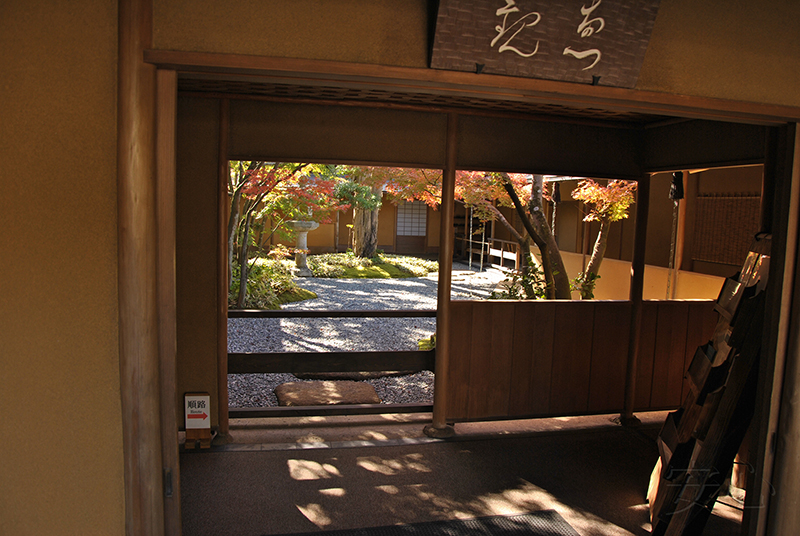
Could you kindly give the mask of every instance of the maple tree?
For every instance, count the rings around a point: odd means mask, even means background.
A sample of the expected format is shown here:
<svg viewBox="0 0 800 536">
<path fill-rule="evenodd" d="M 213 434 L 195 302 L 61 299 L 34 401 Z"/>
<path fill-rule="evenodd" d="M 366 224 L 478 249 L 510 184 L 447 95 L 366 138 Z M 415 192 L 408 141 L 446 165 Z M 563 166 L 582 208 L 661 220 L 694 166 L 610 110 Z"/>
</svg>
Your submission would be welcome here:
<svg viewBox="0 0 800 536">
<path fill-rule="evenodd" d="M 610 224 L 628 217 L 628 209 L 634 201 L 634 192 L 638 184 L 632 181 L 614 180 L 610 181 L 604 187 L 591 179 L 585 179 L 580 181 L 572 193 L 573 198 L 584 202 L 589 209 L 584 221 L 596 221 L 600 223 L 600 227 L 590 259 L 583 271 L 576 279 L 576 285 L 580 290 L 582 299 L 589 299 L 593 297 L 593 291 L 607 245 Z"/>
<path fill-rule="evenodd" d="M 523 269 L 535 262 L 530 253 L 531 241 L 536 245 L 540 253 L 542 270 L 544 278 L 544 295 L 549 299 L 570 299 L 570 284 L 560 252 L 545 214 L 545 202 L 548 198 L 543 175 L 528 175 L 530 174 L 475 172 L 463 171 L 456 174 L 456 198 L 472 208 L 477 217 L 484 221 L 498 221 L 508 230 L 513 238 L 518 242 L 523 253 Z M 524 228 L 523 233 L 516 229 L 498 207 L 508 207 L 515 209 Z"/>
<path fill-rule="evenodd" d="M 536 244 L 540 251 L 545 279 L 547 298 L 570 299 L 570 284 L 557 246 L 547 223 L 544 213 L 543 194 L 544 190 L 542 177 L 518 174 L 458 171 L 456 175 L 455 194 L 456 199 L 471 208 L 481 221 L 498 221 L 503 224 L 520 244 L 523 252 L 529 252 L 531 240 Z M 422 201 L 434 209 L 441 204 L 442 170 L 399 168 L 358 167 L 345 168 L 344 173 L 361 185 L 370 187 L 375 195 L 384 189 L 391 198 L 408 201 Z M 359 256 L 373 256 L 377 243 L 377 217 L 379 205 L 368 208 L 359 208 L 354 204 L 354 253 Z M 515 207 L 520 214 L 527 233 L 521 233 L 508 221 L 498 206 Z M 530 263 L 534 260 L 526 253 L 524 262 Z"/>
<path fill-rule="evenodd" d="M 532 241 L 539 250 L 544 281 L 544 294 L 547 298 L 570 299 L 573 285 L 580 291 L 582 299 L 591 299 L 601 263 L 605 252 L 610 224 L 627 217 L 629 207 L 634 201 L 635 182 L 616 180 L 603 185 L 591 179 L 581 179 L 573 192 L 573 198 L 583 201 L 589 210 L 584 221 L 598 221 L 601 225 L 590 260 L 572 284 L 568 276 L 554 234 L 546 216 L 545 203 L 552 200 L 547 190 L 544 175 L 471 171 L 457 171 L 454 198 L 470 208 L 478 219 L 485 222 L 496 221 L 503 225 L 519 244 L 523 253 L 523 270 L 535 262 L 529 253 Z M 397 198 L 408 200 L 421 200 L 435 208 L 441 201 L 441 170 L 405 170 L 386 185 L 386 190 Z M 505 216 L 499 207 L 507 207 L 515 210 L 524 228 L 521 233 Z"/>
<path fill-rule="evenodd" d="M 312 219 L 321 223 L 330 222 L 336 211 L 351 208 L 353 212 L 353 252 L 357 256 L 370 258 L 375 255 L 377 247 L 378 215 L 384 192 L 391 200 L 422 201 L 434 209 L 441 205 L 442 170 L 368 166 L 326 166 L 315 164 L 241 161 L 231 163 L 229 190 L 231 201 L 231 218 L 229 222 L 229 261 L 233 269 L 234 253 L 237 249 L 241 281 L 246 282 L 250 230 L 254 221 L 271 220 L 275 233 L 288 219 Z M 551 299 L 570 299 L 573 287 L 579 290 L 583 299 L 591 299 L 607 243 L 610 224 L 627 217 L 629 207 L 634 201 L 635 181 L 609 181 L 605 186 L 591 179 L 582 179 L 573 191 L 573 198 L 582 201 L 588 209 L 584 221 L 598 221 L 600 226 L 591 257 L 583 271 L 571 283 L 546 214 L 546 202 L 551 201 L 545 177 L 541 175 L 472 171 L 457 171 L 454 198 L 467 206 L 480 221 L 499 221 L 519 244 L 523 253 L 523 271 L 538 263 L 543 275 L 542 296 Z M 500 209 L 504 207 L 515 210 L 523 227 L 518 230 Z M 532 243 L 537 247 L 541 261 L 537 262 L 530 252 Z"/>
<path fill-rule="evenodd" d="M 238 264 L 239 282 L 239 294 L 237 298 L 237 307 L 243 307 L 246 299 L 249 264 L 249 251 L 252 240 L 251 232 L 255 224 L 264 225 L 267 221 L 271 222 L 270 236 L 279 230 L 286 221 L 293 219 L 313 220 L 322 223 L 329 223 L 336 211 L 342 209 L 334 194 L 336 181 L 331 166 L 303 163 L 274 163 L 259 161 L 231 161 L 229 169 L 228 193 L 231 206 L 227 229 L 228 239 L 229 287 L 234 270 Z"/>
</svg>

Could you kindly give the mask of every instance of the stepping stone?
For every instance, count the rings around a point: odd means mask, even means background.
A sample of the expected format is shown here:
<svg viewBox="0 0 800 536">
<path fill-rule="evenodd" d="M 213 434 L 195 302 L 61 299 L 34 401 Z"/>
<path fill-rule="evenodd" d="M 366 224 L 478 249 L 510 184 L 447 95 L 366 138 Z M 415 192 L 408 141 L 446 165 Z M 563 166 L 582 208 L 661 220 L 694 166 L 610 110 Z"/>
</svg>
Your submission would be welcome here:
<svg viewBox="0 0 800 536">
<path fill-rule="evenodd" d="M 345 404 L 380 404 L 380 400 L 373 386 L 364 382 L 348 381 L 310 381 L 306 382 L 288 382 L 277 386 L 274 390 L 280 406 L 307 406 Z"/>
</svg>

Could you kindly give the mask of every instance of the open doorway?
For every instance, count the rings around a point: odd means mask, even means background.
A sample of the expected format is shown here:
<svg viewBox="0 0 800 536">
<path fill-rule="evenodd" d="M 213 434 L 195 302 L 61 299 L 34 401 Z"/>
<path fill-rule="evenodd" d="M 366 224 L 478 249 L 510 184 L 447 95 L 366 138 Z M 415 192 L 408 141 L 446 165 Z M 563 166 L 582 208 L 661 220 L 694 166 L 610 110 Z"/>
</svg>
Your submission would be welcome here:
<svg viewBox="0 0 800 536">
<path fill-rule="evenodd" d="M 596 137 L 602 141 L 599 148 L 593 151 L 591 143 L 584 146 L 579 143 L 574 145 L 584 147 L 578 155 L 573 151 L 567 151 L 559 157 L 556 151 L 551 151 L 548 142 L 543 142 L 530 158 L 539 160 L 543 170 L 550 172 L 590 173 L 593 166 L 597 165 L 603 171 L 598 174 L 604 177 L 641 178 L 645 176 L 644 170 L 653 168 L 673 169 L 671 163 L 658 161 L 660 155 L 654 150 L 658 136 L 652 135 L 663 129 L 672 129 L 676 124 L 655 126 L 649 131 L 648 140 L 653 141 L 648 147 L 646 162 L 639 159 L 641 147 L 631 139 L 640 135 L 640 131 L 629 133 L 618 127 L 606 129 L 596 125 L 562 129 L 558 124 L 551 124 L 534 120 L 510 120 L 507 126 L 511 127 L 509 136 L 504 141 L 507 150 L 493 146 L 494 150 L 480 151 L 474 150 L 477 145 L 475 141 L 484 131 L 490 136 L 498 133 L 499 126 L 492 127 L 480 117 L 465 117 L 462 124 L 464 128 L 463 150 L 460 156 L 466 163 L 462 166 L 471 169 L 502 169 L 500 161 L 506 162 L 511 170 L 532 169 L 536 167 L 529 162 L 521 162 L 521 155 L 529 155 L 522 148 L 537 146 L 530 143 L 530 138 L 554 139 L 543 133 L 550 133 L 557 139 L 565 141 L 572 136 L 586 135 L 594 141 Z M 179 135 L 179 179 L 184 181 L 183 186 L 178 192 L 185 192 L 194 188 L 204 190 L 204 196 L 209 194 L 211 199 L 221 199 L 218 193 L 219 175 L 216 171 L 219 163 L 218 155 L 222 154 L 231 158 L 244 158 L 256 153 L 256 149 L 252 146 L 248 149 L 247 144 L 257 140 L 261 143 L 265 143 L 263 136 L 254 136 L 252 131 L 245 136 L 242 129 L 252 130 L 257 121 L 243 121 L 244 116 L 254 116 L 250 112 L 259 107 L 251 102 L 233 106 L 231 116 L 226 120 L 220 120 L 217 105 L 212 99 L 191 98 L 181 99 L 179 110 L 179 129 L 192 130 L 199 135 L 207 136 L 210 141 L 202 142 L 196 146 L 187 149 L 188 142 Z M 214 348 L 213 336 L 203 331 L 207 324 L 199 315 L 194 315 L 200 310 L 207 312 L 211 309 L 213 315 L 217 314 L 220 302 L 213 304 L 203 303 L 202 297 L 208 298 L 209 294 L 207 284 L 206 273 L 188 274 L 193 277 L 184 277 L 189 271 L 188 266 L 209 266 L 207 260 L 215 257 L 213 253 L 193 264 L 185 264 L 186 256 L 194 254 L 187 243 L 179 243 L 178 247 L 182 259 L 178 269 L 184 271 L 178 276 L 179 287 L 179 329 L 179 354 L 189 359 L 182 359 L 179 365 L 182 369 L 180 380 L 188 386 L 189 381 L 209 385 L 209 378 L 214 378 L 214 373 L 203 376 L 197 369 L 209 369 L 208 350 L 206 343 L 211 342 L 210 347 Z M 559 387 L 568 387 L 567 382 L 572 385 L 590 386 L 589 392 L 591 397 L 579 407 L 574 399 L 550 400 L 550 405 L 541 410 L 565 413 L 579 413 L 589 411 L 614 411 L 619 407 L 618 400 L 607 400 L 603 397 L 610 391 L 606 390 L 591 391 L 591 387 L 596 377 L 581 376 L 581 382 L 576 382 L 574 373 L 566 367 L 567 352 L 563 352 L 558 356 L 566 359 L 553 361 L 561 367 L 552 371 L 550 384 Z M 393 147 L 408 147 L 414 144 L 386 143 L 384 139 L 378 144 L 384 152 L 382 158 L 357 158 L 358 152 L 351 149 L 348 155 L 347 161 L 378 162 L 388 164 L 397 163 L 433 166 L 437 164 L 441 165 L 441 154 L 422 149 L 420 158 L 411 157 L 407 154 L 390 157 Z M 179 212 L 183 211 L 183 217 L 179 218 L 179 226 L 194 218 L 196 224 L 198 211 L 207 210 L 205 216 L 212 221 L 211 229 L 207 235 L 200 234 L 201 238 L 207 239 L 212 236 L 219 238 L 218 243 L 223 243 L 219 229 L 214 228 L 212 215 L 219 212 L 223 203 L 208 203 L 192 204 L 189 199 L 183 199 L 179 196 Z M 298 107 L 303 109 L 304 105 L 285 104 L 287 109 L 291 108 L 291 114 L 282 109 L 283 104 L 265 105 L 275 111 L 277 116 L 285 117 L 291 115 L 293 121 L 297 120 L 298 114 L 294 113 Z M 485 414 L 474 411 L 456 416 L 465 420 L 487 418 L 496 418 L 495 405 L 487 408 Z M 494 355 L 498 355 L 508 349 L 499 342 L 495 343 L 488 338 L 488 342 L 479 349 Z M 285 161 L 296 161 L 301 157 L 284 142 L 277 154 L 290 155 Z M 220 126 L 225 125 L 228 120 L 237 127 L 231 127 L 229 146 L 216 136 L 225 129 Z M 323 136 L 319 146 L 314 148 L 318 153 L 330 150 L 324 143 L 334 144 L 340 140 L 331 141 Z M 440 128 L 442 123 L 431 117 L 437 114 L 420 114 L 431 120 L 424 124 L 436 130 L 437 124 Z M 485 316 L 480 316 L 484 312 L 475 310 L 472 325 L 480 327 Z M 488 385 L 477 385 L 474 392 L 480 394 L 479 389 L 485 387 L 492 389 L 500 385 L 487 376 Z M 749 132 L 749 128 L 743 128 L 746 134 L 753 134 L 752 139 L 763 139 L 763 131 Z M 306 114 L 301 113 L 302 119 L 314 125 L 309 131 L 316 132 L 316 123 Z M 613 163 L 602 159 L 606 155 L 616 149 L 615 155 L 618 156 Z M 761 158 L 756 152 L 744 155 L 743 160 L 751 160 Z M 410 121 L 406 123 L 407 131 L 420 126 L 418 121 Z M 714 152 L 710 151 L 708 160 L 724 161 L 726 158 L 717 158 Z M 497 162 L 487 163 L 487 155 L 496 153 Z M 613 347 L 612 343 L 618 342 L 619 337 L 608 337 L 609 346 L 605 350 Z M 475 369 L 476 373 L 472 373 L 472 379 L 479 379 L 480 374 L 484 369 Z M 182 151 L 189 153 L 194 152 L 194 157 L 183 160 Z M 262 114 L 261 119 L 271 121 L 275 119 L 271 114 Z M 483 331 L 472 331 L 476 333 L 490 335 L 485 328 L 489 324 L 483 323 Z M 370 115 L 363 110 L 357 110 L 352 116 Z M 437 135 L 440 148 L 443 137 L 439 128 Z M 323 156 L 321 161 L 332 161 L 333 155 Z M 418 110 L 408 112 L 397 112 L 401 115 L 405 113 L 418 116 Z M 504 374 L 504 377 L 518 379 L 521 375 Z M 618 331 L 620 324 L 605 325 Z M 620 391 L 619 387 L 622 382 L 618 381 L 614 388 L 615 393 Z M 508 413 L 509 408 L 507 404 L 498 411 Z M 530 413 L 529 408 L 524 408 L 519 412 L 526 415 Z M 632 148 L 630 152 L 624 150 L 629 141 Z M 615 307 L 625 313 L 625 305 L 620 305 Z M 604 332 L 598 331 L 601 335 L 612 333 L 610 328 Z M 199 349 L 198 355 L 192 355 L 192 348 Z M 276 128 L 273 121 L 271 129 L 282 132 L 281 128 Z M 343 121 L 327 123 L 342 126 Z M 595 318 L 607 320 L 603 315 L 597 314 Z M 470 341 L 466 340 L 458 342 L 469 346 Z M 365 127 L 365 131 L 374 134 L 374 128 L 371 132 L 369 127 Z M 280 140 L 268 139 L 270 143 L 274 141 L 280 145 Z M 573 145 L 562 143 L 559 147 L 567 147 Z M 193 301 L 192 293 L 200 297 Z M 198 309 L 193 310 L 192 304 L 197 304 Z M 592 366 L 589 370 L 603 370 Z M 396 131 L 388 131 L 390 135 L 395 135 Z M 189 169 L 198 173 L 185 173 Z M 462 379 L 453 373 L 452 378 Z M 485 162 L 475 162 L 482 157 Z M 387 133 L 382 131 L 376 138 Z M 621 374 L 616 374 L 614 378 L 619 379 Z M 219 146 L 228 147 L 220 151 Z M 646 402 L 651 404 L 654 397 Z M 603 136 L 599 136 L 598 131 L 602 131 Z M 330 136 L 330 132 L 326 132 L 324 136 Z M 487 164 L 486 167 L 478 165 L 482 163 Z M 199 281 L 203 285 L 193 285 Z M 434 142 L 430 147 L 438 146 Z M 467 385 L 466 381 L 458 385 Z M 493 395 L 495 391 L 486 391 Z M 524 140 L 517 143 L 515 139 Z M 323 107 L 314 110 L 325 110 Z M 206 120 L 212 126 L 206 125 Z M 201 160 L 204 165 L 198 165 Z M 207 339 L 202 342 L 197 339 Z M 485 408 L 475 408 L 481 411 Z M 431 162 L 425 161 L 430 157 Z M 187 189 L 187 182 L 191 185 Z M 207 243 L 200 246 L 207 247 Z M 371 146 L 367 150 L 375 147 Z"/>
<path fill-rule="evenodd" d="M 300 414 L 343 415 L 358 413 L 429 412 L 433 399 L 433 341 L 436 325 L 438 261 L 423 252 L 398 253 L 396 237 L 406 229 L 398 229 L 396 215 L 407 197 L 421 197 L 424 170 L 392 167 L 250 161 L 229 162 L 228 199 L 228 243 L 231 279 L 229 288 L 227 329 L 229 406 L 231 418 L 275 417 Z M 421 228 L 422 239 L 438 250 L 438 215 L 435 201 L 430 197 L 435 224 Z M 423 212 L 430 208 L 420 201 Z"/>
</svg>

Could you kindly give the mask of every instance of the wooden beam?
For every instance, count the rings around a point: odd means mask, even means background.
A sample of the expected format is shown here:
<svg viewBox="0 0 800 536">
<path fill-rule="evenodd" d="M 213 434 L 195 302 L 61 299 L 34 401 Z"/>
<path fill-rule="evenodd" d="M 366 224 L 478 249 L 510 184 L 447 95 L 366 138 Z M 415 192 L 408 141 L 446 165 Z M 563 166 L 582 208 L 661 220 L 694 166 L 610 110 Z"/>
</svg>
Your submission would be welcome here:
<svg viewBox="0 0 800 536">
<path fill-rule="evenodd" d="M 227 234 L 227 221 L 229 166 L 228 155 L 229 151 L 230 113 L 229 100 L 223 99 L 220 103 L 218 170 L 218 181 L 217 270 L 217 304 L 218 308 L 217 323 L 217 343 L 218 417 L 219 435 L 221 439 L 227 438 L 229 432 L 228 411 L 229 399 L 227 375 L 228 371 L 227 325 L 228 321 L 228 262 L 227 249 L 228 245 Z"/>
<path fill-rule="evenodd" d="M 712 121 L 684 121 L 663 126 L 646 128 L 641 131 L 641 167 L 647 172 L 679 171 L 689 169 L 742 166 L 764 163 L 764 136 L 768 128 L 758 125 Z"/>
<path fill-rule="evenodd" d="M 143 50 L 152 43 L 152 4 L 146 0 L 120 0 L 118 7 L 118 139 L 117 143 L 119 348 L 121 409 L 125 487 L 125 520 L 127 533 L 146 536 L 164 534 L 164 505 L 163 496 L 158 333 L 157 314 L 155 177 L 155 108 L 156 78 L 154 66 L 142 61 Z"/>
<path fill-rule="evenodd" d="M 767 528 L 768 534 L 788 534 L 800 527 L 800 511 L 797 507 L 797 498 L 800 491 L 800 418 L 796 411 L 798 397 L 800 393 L 800 339 L 797 334 L 800 323 L 800 275 L 796 261 L 798 238 L 800 191 L 800 139 L 794 131 L 794 144 L 793 169 L 791 173 L 791 189 L 788 219 L 787 246 L 781 307 L 778 317 L 778 344 L 775 355 L 776 362 L 774 380 L 772 393 L 774 400 L 780 395 L 779 422 L 770 422 L 768 438 L 776 433 L 774 459 L 768 461 L 773 476 L 768 482 L 775 487 L 768 489 L 763 483 L 759 491 L 759 497 L 769 501 Z M 770 474 L 765 471 L 759 474 Z"/>
<path fill-rule="evenodd" d="M 424 413 L 431 412 L 433 406 L 421 404 L 364 404 L 354 405 L 334 404 L 322 406 L 268 407 L 231 408 L 229 412 L 230 419 L 269 418 L 306 417 L 306 416 L 321 417 L 345 415 L 366 415 L 408 413 Z"/>
<path fill-rule="evenodd" d="M 796 517 L 797 507 L 781 499 L 793 496 L 797 490 L 797 464 L 791 458 L 797 448 L 796 438 L 800 427 L 792 400 L 798 392 L 800 359 L 796 337 L 800 276 L 797 272 L 798 238 L 800 234 L 800 138 L 795 124 L 773 133 L 775 142 L 770 142 L 765 173 L 774 174 L 774 178 L 764 180 L 773 184 L 766 189 L 772 192 L 771 205 L 772 220 L 769 225 L 773 229 L 772 252 L 764 327 L 764 345 L 761 358 L 754 416 L 751 433 L 751 463 L 755 470 L 749 475 L 742 526 L 748 536 L 762 536 L 766 534 L 781 534 L 775 529 Z"/>
<path fill-rule="evenodd" d="M 695 249 L 695 239 L 697 202 L 701 177 L 701 173 L 693 173 L 689 172 L 685 186 L 685 198 L 682 203 L 685 214 L 690 214 L 693 216 L 688 217 L 685 222 L 683 249 L 684 253 L 681 264 L 676 266 L 679 270 L 689 271 L 693 271 L 693 256 Z"/>
<path fill-rule="evenodd" d="M 685 194 L 687 187 L 689 176 L 689 171 L 683 171 L 681 179 L 683 186 L 684 198 L 677 201 L 677 221 L 675 233 L 674 254 L 672 261 L 673 270 L 670 275 L 670 287 L 671 291 L 667 297 L 670 300 L 675 299 L 677 292 L 678 274 L 683 263 L 685 245 L 686 229 L 686 205 Z"/>
<path fill-rule="evenodd" d="M 157 256 L 158 327 L 161 395 L 161 422 L 162 460 L 165 483 L 164 504 L 165 532 L 166 536 L 181 536 L 180 491 L 177 404 L 177 335 L 176 312 L 176 160 L 175 155 L 177 111 L 177 72 L 158 70 L 157 77 L 156 170 Z"/>
<path fill-rule="evenodd" d="M 428 69 L 372 65 L 330 61 L 243 55 L 159 50 L 146 50 L 144 59 L 162 68 L 175 69 L 190 76 L 194 73 L 219 78 L 223 75 L 239 80 L 266 78 L 290 84 L 372 88 L 524 102 L 538 102 L 579 108 L 594 107 L 610 110 L 691 118 L 773 125 L 800 120 L 800 107 L 773 105 L 618 88 L 535 79 Z"/>
<path fill-rule="evenodd" d="M 436 350 L 423 351 L 352 352 L 292 352 L 270 353 L 230 353 L 227 360 L 228 364 L 227 373 L 233 374 L 256 373 L 273 373 L 366 372 L 435 370 Z"/>
<path fill-rule="evenodd" d="M 639 355 L 639 344 L 641 333 L 641 315 L 643 295 L 647 225 L 649 210 L 650 184 L 650 178 L 648 175 L 638 182 L 633 259 L 631 267 L 630 301 L 632 305 L 631 310 L 631 322 L 626 373 L 624 408 L 619 420 L 624 424 L 634 423 L 638 420 L 633 416 L 637 370 Z"/>
<path fill-rule="evenodd" d="M 448 380 L 450 353 L 450 329 L 452 262 L 454 247 L 454 229 L 453 225 L 455 198 L 455 183 L 457 148 L 458 115 L 451 113 L 448 117 L 446 147 L 446 163 L 443 174 L 440 237 L 439 276 L 437 294 L 437 322 L 436 359 L 434 389 L 434 408 L 431 424 L 425 428 L 425 433 L 433 437 L 448 436 L 454 432 L 446 424 L 446 403 L 448 391 Z"/>
<path fill-rule="evenodd" d="M 402 310 L 266 310 L 230 309 L 228 313 L 228 318 L 436 318 L 436 311 L 428 309 Z"/>
<path fill-rule="evenodd" d="M 761 194 L 759 214 L 759 232 L 771 233 L 773 227 L 775 192 L 777 185 L 777 180 L 776 173 L 780 171 L 781 163 L 776 156 L 785 149 L 781 144 L 779 129 L 768 129 L 766 133 L 764 142 L 766 154 L 764 164 L 761 188 Z"/>
</svg>

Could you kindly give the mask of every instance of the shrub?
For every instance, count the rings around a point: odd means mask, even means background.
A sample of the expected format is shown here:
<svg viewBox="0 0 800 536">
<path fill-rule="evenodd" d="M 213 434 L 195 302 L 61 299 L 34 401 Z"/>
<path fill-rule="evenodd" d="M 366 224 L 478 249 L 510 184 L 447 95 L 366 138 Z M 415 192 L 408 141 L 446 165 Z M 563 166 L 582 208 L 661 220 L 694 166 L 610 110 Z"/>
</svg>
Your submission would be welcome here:
<svg viewBox="0 0 800 536">
<path fill-rule="evenodd" d="M 491 294 L 490 299 L 500 299 L 521 300 L 542 299 L 546 299 L 547 284 L 542 269 L 532 261 L 529 256 L 527 265 L 518 270 L 512 272 L 511 277 L 506 279 L 499 284 L 504 289 L 500 291 L 495 291 Z"/>
<path fill-rule="evenodd" d="M 284 295 L 288 293 L 296 293 L 301 290 L 292 279 L 292 261 L 258 258 L 253 261 L 249 269 L 247 285 L 247 298 L 245 302 L 245 308 L 266 309 L 279 309 L 281 303 L 294 300 L 285 300 Z M 229 307 L 236 307 L 239 288 L 239 266 L 234 268 L 231 287 L 229 291 Z"/>
</svg>

